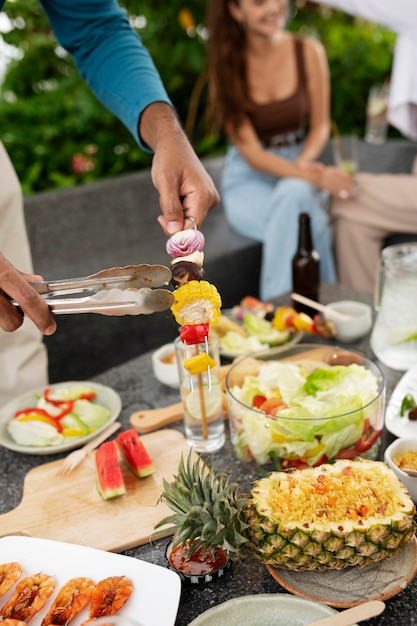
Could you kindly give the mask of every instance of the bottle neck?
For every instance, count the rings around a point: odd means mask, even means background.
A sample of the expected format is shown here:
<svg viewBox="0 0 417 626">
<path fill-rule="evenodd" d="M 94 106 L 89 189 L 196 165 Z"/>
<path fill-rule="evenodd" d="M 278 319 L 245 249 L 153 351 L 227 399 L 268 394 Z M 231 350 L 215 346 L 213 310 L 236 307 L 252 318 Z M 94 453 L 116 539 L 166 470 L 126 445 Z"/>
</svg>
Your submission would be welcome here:
<svg viewBox="0 0 417 626">
<path fill-rule="evenodd" d="M 299 220 L 299 228 L 298 247 L 298 251 L 311 251 L 313 248 L 311 231 L 310 216 L 305 213 L 301 213 Z"/>
</svg>

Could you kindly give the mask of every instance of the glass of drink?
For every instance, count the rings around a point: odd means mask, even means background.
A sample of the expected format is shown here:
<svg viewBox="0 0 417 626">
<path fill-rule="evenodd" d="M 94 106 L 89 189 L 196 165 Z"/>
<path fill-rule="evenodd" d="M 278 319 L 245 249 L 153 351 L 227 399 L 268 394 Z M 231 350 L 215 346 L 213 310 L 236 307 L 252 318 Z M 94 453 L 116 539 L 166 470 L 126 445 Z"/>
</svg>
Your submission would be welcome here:
<svg viewBox="0 0 417 626">
<path fill-rule="evenodd" d="M 405 371 L 417 364 L 417 320 L 416 316 L 417 304 L 417 243 L 411 243 L 393 245 L 383 249 L 381 256 L 381 262 L 375 292 L 375 302 L 377 315 L 370 341 L 371 347 L 376 357 L 387 366 L 396 370 Z"/>
<path fill-rule="evenodd" d="M 381 85 L 375 85 L 371 87 L 368 97 L 366 114 L 367 112 L 365 139 L 368 143 L 377 144 L 381 144 L 385 142 L 387 134 L 387 113 L 389 90 L 389 85 L 385 83 Z"/>
<path fill-rule="evenodd" d="M 225 441 L 225 434 L 222 393 L 220 374 L 219 340 L 214 334 L 208 337 L 204 342 L 193 344 L 185 344 L 179 337 L 174 341 L 180 381 L 180 391 L 184 409 L 184 423 L 186 439 L 191 446 L 198 452 L 214 452 L 223 446 Z M 200 358 L 204 361 L 209 361 L 210 365 L 205 366 L 203 370 L 194 373 L 194 369 L 187 369 L 183 362 Z"/>
<path fill-rule="evenodd" d="M 339 168 L 344 170 L 347 173 L 354 177 L 358 170 L 358 161 L 357 138 L 355 135 L 343 136 L 337 135 L 332 137 L 332 147 L 334 164 Z"/>
</svg>

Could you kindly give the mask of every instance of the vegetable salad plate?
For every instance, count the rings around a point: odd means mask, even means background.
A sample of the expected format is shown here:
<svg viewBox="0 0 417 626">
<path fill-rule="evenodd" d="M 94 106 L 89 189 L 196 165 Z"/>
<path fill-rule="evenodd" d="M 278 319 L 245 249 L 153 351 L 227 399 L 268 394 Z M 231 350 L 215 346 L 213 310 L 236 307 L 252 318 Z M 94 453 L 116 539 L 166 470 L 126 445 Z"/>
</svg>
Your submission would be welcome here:
<svg viewBox="0 0 417 626">
<path fill-rule="evenodd" d="M 112 388 L 94 382 L 86 381 L 71 381 L 53 384 L 46 388 L 42 387 L 22 394 L 2 407 L 0 411 L 0 445 L 16 452 L 37 455 L 46 455 L 69 451 L 83 445 L 100 433 L 119 416 L 122 406 L 121 398 Z M 59 432 L 53 429 L 54 420 L 59 422 Z M 74 403 L 69 397 L 79 397 Z M 20 416 L 20 420 L 15 420 L 16 413 Z M 53 417 L 51 425 L 50 412 Z M 60 420 L 60 415 L 66 413 Z"/>
<path fill-rule="evenodd" d="M 166 568 L 127 556 L 81 546 L 49 540 L 20 536 L 8 536 L 0 539 L 0 563 L 19 562 L 23 570 L 20 579 L 41 572 L 55 577 L 56 585 L 54 592 L 42 610 L 34 616 L 30 623 L 34 626 L 40 626 L 42 621 L 61 587 L 69 580 L 76 577 L 89 577 L 96 583 L 110 576 L 127 576 L 133 585 L 133 591 L 123 607 L 116 614 L 122 618 L 133 620 L 136 626 L 174 626 L 180 597 L 181 583 L 179 576 Z M 88 619 L 88 605 L 71 622 L 71 626 L 78 626 Z M 1 598 L 0 607 L 10 598 L 15 586 Z"/>
<path fill-rule="evenodd" d="M 288 591 L 300 596 L 340 608 L 345 608 L 357 605 L 369 600 L 384 600 L 392 597 L 404 589 L 413 579 L 417 572 L 417 541 L 415 536 L 411 541 L 404 546 L 396 556 L 392 557 L 362 568 L 350 567 L 341 570 L 315 571 L 299 571 L 277 568 L 267 565 L 268 571 L 277 582 Z"/>
<path fill-rule="evenodd" d="M 226 331 L 220 338 L 219 347 L 221 356 L 228 359 L 233 359 L 240 356 L 253 354 L 260 351 L 272 349 L 277 353 L 300 342 L 304 334 L 302 331 L 289 331 L 281 332 L 274 330 L 270 322 L 253 314 L 249 317 L 249 325 L 253 324 L 250 332 L 241 319 L 237 317 L 234 309 L 226 309 L 222 311 L 222 319 L 231 321 L 241 332 L 236 332 L 232 326 L 230 330 L 223 329 Z M 271 334 L 269 337 L 264 333 L 268 331 L 269 327 Z M 265 330 L 265 325 L 269 326 Z M 258 324 L 262 326 L 259 329 Z M 216 326 L 213 331 L 216 332 Z"/>
<path fill-rule="evenodd" d="M 417 437 L 417 421 L 413 421 L 409 420 L 407 415 L 400 416 L 401 406 L 404 398 L 407 394 L 411 394 L 417 402 L 417 365 L 414 366 L 405 373 L 394 390 L 386 410 L 385 419 L 385 426 L 391 433 L 398 437 Z"/>
<path fill-rule="evenodd" d="M 278 594 L 261 594 L 234 598 L 208 610 L 191 622 L 188 626 L 211 626 L 215 624 L 227 624 L 227 626 L 288 626 L 292 624 L 299 626 L 306 626 L 313 621 L 335 614 L 335 610 L 325 605 L 320 603 L 286 594 L 276 593 Z"/>
</svg>

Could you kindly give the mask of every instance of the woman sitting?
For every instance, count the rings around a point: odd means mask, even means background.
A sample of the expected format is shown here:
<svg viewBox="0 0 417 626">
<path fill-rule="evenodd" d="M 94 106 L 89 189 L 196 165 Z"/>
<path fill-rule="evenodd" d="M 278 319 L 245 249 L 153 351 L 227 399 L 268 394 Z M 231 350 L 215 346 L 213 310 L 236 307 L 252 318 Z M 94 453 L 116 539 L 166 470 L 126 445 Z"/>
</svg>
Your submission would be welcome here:
<svg viewBox="0 0 417 626">
<path fill-rule="evenodd" d="M 231 143 L 227 153 L 222 183 L 222 197 L 228 221 L 238 233 L 263 242 L 260 298 L 265 301 L 291 290 L 291 261 L 297 246 L 299 213 L 308 212 L 311 217 L 313 242 L 320 255 L 321 280 L 335 282 L 335 275 L 331 236 L 326 209 L 328 194 L 348 198 L 354 189 L 351 177 L 334 167 L 327 167 L 316 161 L 328 140 L 330 131 L 329 104 L 329 78 L 326 56 L 320 43 L 310 38 L 296 36 L 285 30 L 288 12 L 288 0 L 210 0 L 208 10 L 209 46 L 208 63 L 212 101 Z"/>
</svg>

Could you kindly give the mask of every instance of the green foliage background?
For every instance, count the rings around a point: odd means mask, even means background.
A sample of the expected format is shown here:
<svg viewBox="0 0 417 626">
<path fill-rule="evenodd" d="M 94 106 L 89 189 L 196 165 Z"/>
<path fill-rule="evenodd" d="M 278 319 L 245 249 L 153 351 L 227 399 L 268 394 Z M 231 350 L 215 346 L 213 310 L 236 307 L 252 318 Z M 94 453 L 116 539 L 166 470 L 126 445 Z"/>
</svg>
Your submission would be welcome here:
<svg viewBox="0 0 417 626">
<path fill-rule="evenodd" d="M 22 59 L 11 63 L 0 91 L 0 136 L 12 159 L 26 194 L 55 187 L 70 186 L 150 166 L 151 156 L 141 151 L 125 127 L 96 100 L 79 76 L 71 58 L 58 48 L 39 0 L 16 0 L 6 4 L 6 11 L 15 27 L 3 36 L 6 42 L 18 46 L 22 53 Z M 205 3 L 200 0 L 121 0 L 120 4 L 126 8 L 133 24 L 151 54 L 180 117 L 200 157 L 224 152 L 225 139 L 207 118 L 207 87 L 205 79 L 205 43 L 207 35 L 204 26 Z M 367 94 L 371 85 L 383 81 L 389 75 L 395 37 L 380 27 L 319 5 L 297 0 L 295 14 L 289 26 L 291 30 L 315 36 L 323 42 L 328 54 L 332 85 L 332 116 L 341 132 L 363 135 Z M 78 168 L 74 164 L 74 154 L 81 164 Z"/>
</svg>

